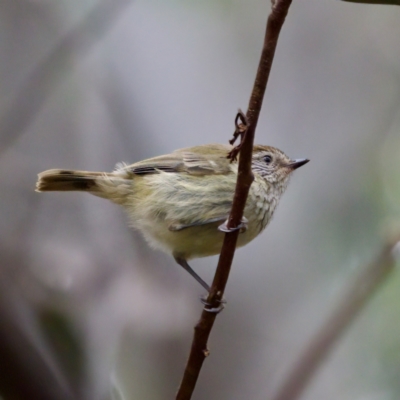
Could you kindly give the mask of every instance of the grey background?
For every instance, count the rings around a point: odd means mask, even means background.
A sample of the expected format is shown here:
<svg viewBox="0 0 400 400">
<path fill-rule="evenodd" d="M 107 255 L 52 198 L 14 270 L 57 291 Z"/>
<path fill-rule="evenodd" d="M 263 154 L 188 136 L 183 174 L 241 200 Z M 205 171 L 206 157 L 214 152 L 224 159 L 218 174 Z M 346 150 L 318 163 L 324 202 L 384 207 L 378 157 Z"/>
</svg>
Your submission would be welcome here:
<svg viewBox="0 0 400 400">
<path fill-rule="evenodd" d="M 94 1 L 3 0 L 0 5 L 0 211 L 0 252 L 2 285 L 10 289 L 1 300 L 34 314 L 48 308 L 66 315 L 84 348 L 86 373 L 75 383 L 78 393 L 88 399 L 107 399 L 114 381 L 127 399 L 172 399 L 181 377 L 192 338 L 192 329 L 200 314 L 202 288 L 167 255 L 151 251 L 138 234 L 130 230 L 122 210 L 104 200 L 78 193 L 35 194 L 36 173 L 54 167 L 110 171 L 119 160 L 130 163 L 188 146 L 213 142 L 227 143 L 233 131 L 233 120 L 238 107 L 246 109 L 262 43 L 269 1 L 115 1 L 93 18 Z M 194 399 L 266 399 L 276 390 L 304 345 L 336 304 L 348 279 L 376 254 L 387 232 L 397 231 L 400 220 L 400 98 L 399 7 L 369 6 L 330 0 L 294 1 L 281 34 L 255 142 L 279 147 L 293 158 L 308 157 L 312 161 L 296 173 L 269 227 L 258 239 L 236 253 L 227 290 L 228 305 L 216 322 L 209 345 L 211 351 L 200 376 Z M 396 271 L 340 341 L 302 397 L 306 400 L 383 400 L 399 398 L 400 336 L 399 300 L 400 278 Z M 192 261 L 192 265 L 208 282 L 212 279 L 217 257 Z M 25 321 L 22 330 L 40 336 L 31 323 Z"/>
</svg>

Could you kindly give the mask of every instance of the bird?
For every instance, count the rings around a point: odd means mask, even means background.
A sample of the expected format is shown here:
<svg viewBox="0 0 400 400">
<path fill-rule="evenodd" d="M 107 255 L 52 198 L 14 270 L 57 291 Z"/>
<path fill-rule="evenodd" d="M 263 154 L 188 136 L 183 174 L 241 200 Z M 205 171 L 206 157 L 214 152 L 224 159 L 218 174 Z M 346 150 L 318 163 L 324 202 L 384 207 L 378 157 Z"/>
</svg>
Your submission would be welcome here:
<svg viewBox="0 0 400 400">
<path fill-rule="evenodd" d="M 36 192 L 61 191 L 82 191 L 112 201 L 125 209 L 133 228 L 141 232 L 151 247 L 162 250 L 172 255 L 177 263 L 187 271 L 209 292 L 211 287 L 187 264 L 191 259 L 215 255 L 220 253 L 226 229 L 226 223 L 231 210 L 238 173 L 238 160 L 229 160 L 228 155 L 233 146 L 220 144 L 207 144 L 176 150 L 169 154 L 147 159 L 130 165 L 123 163 L 117 164 L 113 172 L 94 172 L 65 169 L 52 169 L 39 173 L 36 188 Z M 237 247 L 242 247 L 259 235 L 268 225 L 285 190 L 293 171 L 310 161 L 306 159 L 291 159 L 282 151 L 272 146 L 254 145 L 251 166 L 254 177 L 245 206 Z"/>
</svg>

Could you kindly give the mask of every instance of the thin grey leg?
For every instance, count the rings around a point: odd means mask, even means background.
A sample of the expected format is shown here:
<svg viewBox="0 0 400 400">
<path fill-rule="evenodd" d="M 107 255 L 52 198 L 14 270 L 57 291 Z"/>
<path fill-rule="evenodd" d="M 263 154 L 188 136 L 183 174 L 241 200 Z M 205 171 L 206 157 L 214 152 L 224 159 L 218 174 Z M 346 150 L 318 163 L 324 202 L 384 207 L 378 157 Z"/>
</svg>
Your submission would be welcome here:
<svg viewBox="0 0 400 400">
<path fill-rule="evenodd" d="M 197 282 L 201 284 L 204 289 L 208 292 L 210 292 L 210 286 L 193 270 L 189 265 L 185 259 L 179 257 L 175 257 L 176 262 L 186 270 L 191 276 L 195 278 Z"/>
</svg>

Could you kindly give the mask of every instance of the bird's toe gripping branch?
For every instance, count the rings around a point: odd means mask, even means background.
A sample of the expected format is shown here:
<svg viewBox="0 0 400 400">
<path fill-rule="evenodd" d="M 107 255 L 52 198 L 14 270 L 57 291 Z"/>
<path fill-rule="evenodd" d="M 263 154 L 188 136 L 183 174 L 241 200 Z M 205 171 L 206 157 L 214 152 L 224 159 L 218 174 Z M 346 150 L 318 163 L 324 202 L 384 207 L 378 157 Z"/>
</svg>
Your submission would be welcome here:
<svg viewBox="0 0 400 400">
<path fill-rule="evenodd" d="M 244 217 L 242 217 L 241 223 L 236 227 L 230 228 L 226 225 L 228 225 L 228 220 L 227 220 L 222 224 L 218 227 L 218 230 L 222 231 L 220 232 L 228 233 L 240 230 L 240 233 L 244 233 L 247 230 L 248 226 L 248 219 Z"/>
<path fill-rule="evenodd" d="M 205 311 L 218 314 L 219 313 L 224 309 L 225 305 L 228 302 L 223 298 L 217 302 L 220 304 L 216 307 L 212 307 L 214 306 L 208 302 L 207 303 L 207 298 L 205 295 L 204 297 L 200 297 L 200 302 L 205 306 L 204 309 Z"/>
</svg>

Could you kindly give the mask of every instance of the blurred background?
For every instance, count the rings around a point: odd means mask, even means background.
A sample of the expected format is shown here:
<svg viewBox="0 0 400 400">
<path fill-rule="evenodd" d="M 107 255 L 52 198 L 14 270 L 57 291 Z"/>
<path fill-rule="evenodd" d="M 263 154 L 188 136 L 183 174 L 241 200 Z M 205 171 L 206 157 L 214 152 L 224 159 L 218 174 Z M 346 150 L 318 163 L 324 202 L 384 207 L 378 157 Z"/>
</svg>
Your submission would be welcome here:
<svg viewBox="0 0 400 400">
<path fill-rule="evenodd" d="M 130 163 L 188 146 L 215 142 L 226 143 L 231 137 L 237 108 L 246 109 L 262 45 L 269 1 L 97 0 L 2 0 L 0 4 L 0 229 L 0 273 L 1 357 L 0 378 L 5 400 L 19 398 L 14 385 L 23 385 L 28 393 L 39 380 L 50 399 L 174 399 L 189 352 L 193 328 L 200 315 L 202 288 L 168 256 L 149 249 L 140 235 L 129 229 L 123 210 L 104 200 L 79 193 L 34 193 L 37 173 L 54 167 L 110 171 L 118 161 Z M 236 254 L 226 294 L 228 305 L 217 319 L 209 344 L 211 354 L 204 365 L 193 399 L 266 399 L 277 390 L 301 350 L 337 303 L 348 280 L 379 251 L 386 234 L 400 227 L 400 7 L 362 5 L 329 0 L 294 1 L 282 31 L 256 135 L 256 143 L 275 145 L 294 158 L 307 157 L 312 161 L 296 173 L 267 231 Z M 346 332 L 303 395 L 303 400 L 388 400 L 400 398 L 400 275 L 394 272 Z M 194 260 L 191 266 L 210 283 L 218 257 Z"/>
</svg>

